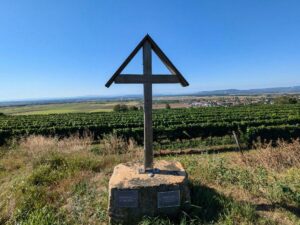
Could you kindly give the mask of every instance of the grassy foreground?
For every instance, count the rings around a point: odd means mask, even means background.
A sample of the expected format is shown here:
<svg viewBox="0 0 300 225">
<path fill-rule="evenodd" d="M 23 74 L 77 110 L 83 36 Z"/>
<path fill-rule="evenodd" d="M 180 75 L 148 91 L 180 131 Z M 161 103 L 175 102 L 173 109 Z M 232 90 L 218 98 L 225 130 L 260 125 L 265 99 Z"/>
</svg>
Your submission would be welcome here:
<svg viewBox="0 0 300 225">
<path fill-rule="evenodd" d="M 103 139 L 100 145 L 92 145 L 92 140 L 88 137 L 83 138 L 73 137 L 61 140 L 39 136 L 34 136 L 0 149 L 0 224 L 42 225 L 47 224 L 107 224 L 108 182 L 114 166 L 118 163 L 141 159 L 142 150 L 131 141 L 127 143 L 115 136 L 108 136 Z M 257 149 L 243 154 L 234 153 L 191 155 L 186 155 L 175 157 L 164 157 L 169 160 L 177 160 L 183 163 L 189 174 L 192 204 L 190 210 L 186 212 L 182 212 L 178 221 L 171 221 L 166 218 L 146 218 L 140 223 L 144 225 L 149 224 L 300 224 L 300 143 L 296 141 L 290 144 L 281 143 L 275 148 L 268 146 L 257 146 Z"/>
</svg>

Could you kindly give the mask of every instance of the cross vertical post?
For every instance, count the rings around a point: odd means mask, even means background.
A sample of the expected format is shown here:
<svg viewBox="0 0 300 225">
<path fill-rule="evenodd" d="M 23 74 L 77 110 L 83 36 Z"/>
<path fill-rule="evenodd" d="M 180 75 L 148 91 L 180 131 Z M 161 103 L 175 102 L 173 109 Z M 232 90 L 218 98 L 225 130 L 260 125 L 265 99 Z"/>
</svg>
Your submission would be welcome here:
<svg viewBox="0 0 300 225">
<path fill-rule="evenodd" d="M 152 117 L 152 85 L 151 81 L 152 71 L 152 53 L 151 46 L 149 42 L 145 42 L 143 46 L 143 76 L 145 76 L 145 78 L 146 82 L 143 84 L 144 88 L 144 170 L 152 170 L 153 168 L 153 149 L 152 145 L 153 141 Z"/>
<path fill-rule="evenodd" d="M 147 173 L 154 176 L 154 173 L 159 173 L 159 170 L 155 169 L 153 163 L 153 139 L 152 116 L 152 84 L 168 84 L 180 83 L 184 87 L 189 85 L 189 84 L 178 70 L 164 53 L 148 34 L 142 39 L 142 40 L 134 49 L 109 80 L 107 82 L 104 86 L 109 87 L 112 83 L 123 84 L 143 84 L 144 92 L 144 168 L 139 169 L 139 173 Z M 143 74 L 121 74 L 121 73 L 131 60 L 135 57 L 138 51 L 143 48 Z M 159 58 L 164 64 L 170 72 L 172 74 L 160 74 L 152 75 L 152 50 Z"/>
</svg>

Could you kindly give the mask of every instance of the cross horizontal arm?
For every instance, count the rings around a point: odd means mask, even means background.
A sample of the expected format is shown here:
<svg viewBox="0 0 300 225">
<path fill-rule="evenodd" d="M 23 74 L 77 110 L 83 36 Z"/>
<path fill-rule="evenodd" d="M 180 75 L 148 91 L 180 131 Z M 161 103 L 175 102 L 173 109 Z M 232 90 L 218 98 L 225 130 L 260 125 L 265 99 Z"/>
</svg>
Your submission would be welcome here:
<svg viewBox="0 0 300 225">
<path fill-rule="evenodd" d="M 123 74 L 115 78 L 114 82 L 117 84 L 134 84 L 153 83 L 180 83 L 180 82 L 177 76 L 173 75 L 153 75 L 149 76 L 133 74 Z"/>
</svg>

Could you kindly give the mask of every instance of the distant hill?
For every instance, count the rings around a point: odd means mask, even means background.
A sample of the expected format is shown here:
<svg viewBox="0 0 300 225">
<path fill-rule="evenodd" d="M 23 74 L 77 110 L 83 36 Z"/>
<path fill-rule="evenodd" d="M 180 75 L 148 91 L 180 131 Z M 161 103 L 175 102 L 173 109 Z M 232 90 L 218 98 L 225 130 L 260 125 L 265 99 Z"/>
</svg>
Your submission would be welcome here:
<svg viewBox="0 0 300 225">
<path fill-rule="evenodd" d="M 10 101 L 0 102 L 0 107 L 15 106 L 37 105 L 56 104 L 74 103 L 94 101 L 98 102 L 109 101 L 118 101 L 123 100 L 121 101 L 139 100 L 143 99 L 143 95 L 124 95 L 122 96 L 110 96 L 106 97 L 98 96 L 87 96 L 68 98 L 45 99 L 33 100 L 28 100 Z M 158 94 L 154 97 L 185 96 L 219 96 L 242 95 L 251 95 L 274 94 L 300 94 L 300 86 L 295 86 L 293 87 L 276 87 L 272 88 L 252 89 L 245 90 L 233 89 L 220 90 L 208 91 L 203 91 L 194 93 L 184 94 Z"/>
<path fill-rule="evenodd" d="M 300 93 L 300 86 L 295 86 L 293 87 L 276 87 L 272 88 L 252 89 L 245 90 L 233 89 L 220 90 L 210 91 L 203 91 L 195 93 L 194 95 L 199 96 L 212 96 L 216 95 L 220 96 L 233 95 L 252 95 L 271 94 L 287 94 Z"/>
</svg>

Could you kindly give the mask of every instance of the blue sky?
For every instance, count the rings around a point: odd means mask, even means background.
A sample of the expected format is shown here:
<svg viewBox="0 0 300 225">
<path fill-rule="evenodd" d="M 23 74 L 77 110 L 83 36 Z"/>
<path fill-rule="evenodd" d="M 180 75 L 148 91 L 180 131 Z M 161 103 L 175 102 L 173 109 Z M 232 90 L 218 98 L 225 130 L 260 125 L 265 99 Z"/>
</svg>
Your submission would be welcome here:
<svg viewBox="0 0 300 225">
<path fill-rule="evenodd" d="M 149 33 L 187 79 L 191 85 L 185 88 L 175 84 L 154 86 L 154 93 L 186 93 L 205 90 L 236 88 L 242 89 L 300 85 L 300 1 L 296 0 L 205 0 L 186 1 L 166 0 L 82 0 L 78 1 L 56 0 L 43 1 L 37 0 L 18 1 L 14 0 L 0 0 L 0 100 L 64 97 L 96 95 L 142 94 L 142 85 L 113 85 L 108 89 L 103 85 L 147 32 Z M 124 72 L 142 72 L 141 53 Z M 154 63 L 154 72 L 166 72 L 155 58 Z"/>
</svg>

